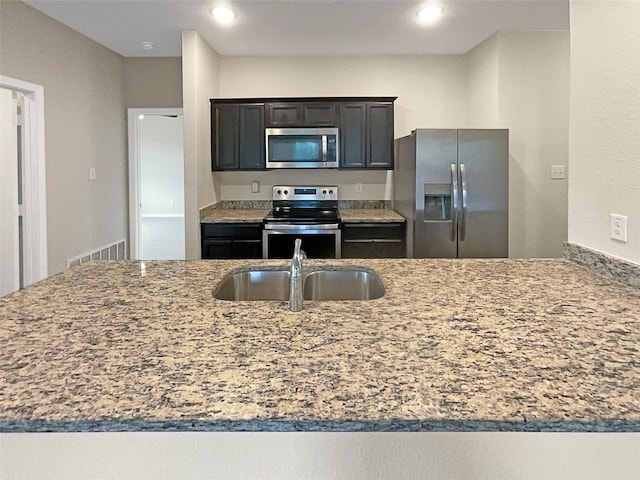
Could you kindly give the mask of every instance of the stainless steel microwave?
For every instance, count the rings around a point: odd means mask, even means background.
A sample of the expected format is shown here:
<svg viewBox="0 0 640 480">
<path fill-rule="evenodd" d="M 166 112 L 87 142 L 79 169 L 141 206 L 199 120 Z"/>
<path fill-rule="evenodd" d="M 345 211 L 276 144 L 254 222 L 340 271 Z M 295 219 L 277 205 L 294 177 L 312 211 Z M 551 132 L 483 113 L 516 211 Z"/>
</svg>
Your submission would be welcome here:
<svg viewBox="0 0 640 480">
<path fill-rule="evenodd" d="M 339 128 L 267 128 L 265 132 L 266 140 L 266 168 L 339 168 Z"/>
</svg>

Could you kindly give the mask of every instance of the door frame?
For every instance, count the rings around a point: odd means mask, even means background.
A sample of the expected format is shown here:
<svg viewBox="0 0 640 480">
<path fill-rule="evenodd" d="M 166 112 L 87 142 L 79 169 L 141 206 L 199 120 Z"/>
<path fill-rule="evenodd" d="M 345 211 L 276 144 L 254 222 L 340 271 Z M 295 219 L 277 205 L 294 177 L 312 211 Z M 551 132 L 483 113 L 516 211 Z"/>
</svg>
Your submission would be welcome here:
<svg viewBox="0 0 640 480">
<path fill-rule="evenodd" d="M 141 163 L 141 154 L 140 115 L 183 115 L 183 108 L 128 108 L 128 137 L 129 159 L 129 235 L 130 259 L 139 260 L 140 250 L 140 230 L 141 226 L 140 217 Z"/>
<path fill-rule="evenodd" d="M 24 147 L 22 155 L 23 165 L 23 192 L 24 258 L 23 272 L 24 287 L 48 277 L 47 228 L 45 141 L 44 93 L 44 87 L 0 74 L 0 87 L 22 93 L 25 98 L 23 117 L 23 131 Z"/>
</svg>

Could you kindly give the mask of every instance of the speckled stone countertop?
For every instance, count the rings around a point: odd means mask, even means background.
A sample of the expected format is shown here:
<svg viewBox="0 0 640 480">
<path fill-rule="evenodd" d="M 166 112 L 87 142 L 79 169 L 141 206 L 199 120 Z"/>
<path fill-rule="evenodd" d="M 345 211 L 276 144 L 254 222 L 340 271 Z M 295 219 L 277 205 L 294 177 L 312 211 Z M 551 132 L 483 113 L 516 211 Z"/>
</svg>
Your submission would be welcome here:
<svg viewBox="0 0 640 480">
<path fill-rule="evenodd" d="M 270 209 L 217 209 L 209 211 L 201 220 L 201 223 L 261 223 L 264 217 L 269 213 Z M 389 209 L 369 209 L 349 208 L 347 209 L 340 209 L 341 220 L 345 223 L 378 223 L 401 222 L 405 221 L 404 217 L 393 210 Z"/>
<path fill-rule="evenodd" d="M 640 289 L 624 285 L 567 260 L 444 260 L 382 259 L 378 260 L 307 260 L 306 268 L 357 265 L 375 268 L 386 287 L 386 295 L 378 300 L 333 302 L 307 301 L 302 312 L 289 312 L 286 302 L 229 302 L 212 299 L 212 288 L 232 269 L 256 264 L 276 268 L 287 265 L 284 261 L 92 262 L 76 267 L 0 300 L 0 431 L 486 431 L 640 431 Z"/>
<path fill-rule="evenodd" d="M 404 217 L 392 209 L 357 209 L 340 209 L 341 222 L 346 223 L 380 223 L 405 222 Z"/>
<path fill-rule="evenodd" d="M 216 209 L 208 212 L 207 215 L 200 219 L 201 223 L 262 223 L 263 219 L 270 211 L 270 209 Z"/>
</svg>

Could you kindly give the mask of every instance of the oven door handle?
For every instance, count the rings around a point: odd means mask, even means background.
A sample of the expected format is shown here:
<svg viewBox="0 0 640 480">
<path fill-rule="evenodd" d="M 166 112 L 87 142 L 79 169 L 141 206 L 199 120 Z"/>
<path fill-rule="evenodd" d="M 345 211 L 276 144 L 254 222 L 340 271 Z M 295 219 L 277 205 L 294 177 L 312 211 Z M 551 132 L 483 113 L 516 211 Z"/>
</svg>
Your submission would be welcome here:
<svg viewBox="0 0 640 480">
<path fill-rule="evenodd" d="M 309 224 L 305 225 L 297 224 L 290 224 L 280 223 L 278 224 L 265 224 L 264 228 L 271 233 L 281 231 L 284 233 L 311 233 L 319 231 L 323 231 L 323 232 L 335 230 L 339 230 L 339 224 Z"/>
</svg>

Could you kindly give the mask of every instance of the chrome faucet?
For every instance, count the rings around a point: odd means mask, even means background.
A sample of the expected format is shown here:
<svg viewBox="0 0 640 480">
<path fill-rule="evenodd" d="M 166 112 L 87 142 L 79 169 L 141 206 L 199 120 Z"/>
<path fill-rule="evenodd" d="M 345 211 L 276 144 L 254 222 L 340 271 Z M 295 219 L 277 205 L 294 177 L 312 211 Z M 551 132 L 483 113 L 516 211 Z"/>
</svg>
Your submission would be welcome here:
<svg viewBox="0 0 640 480">
<path fill-rule="evenodd" d="M 302 260 L 306 258 L 306 254 L 301 248 L 301 238 L 296 238 L 294 246 L 294 252 L 291 263 L 290 272 L 290 286 L 289 307 L 291 311 L 301 311 L 303 307 L 303 293 Z"/>
</svg>

